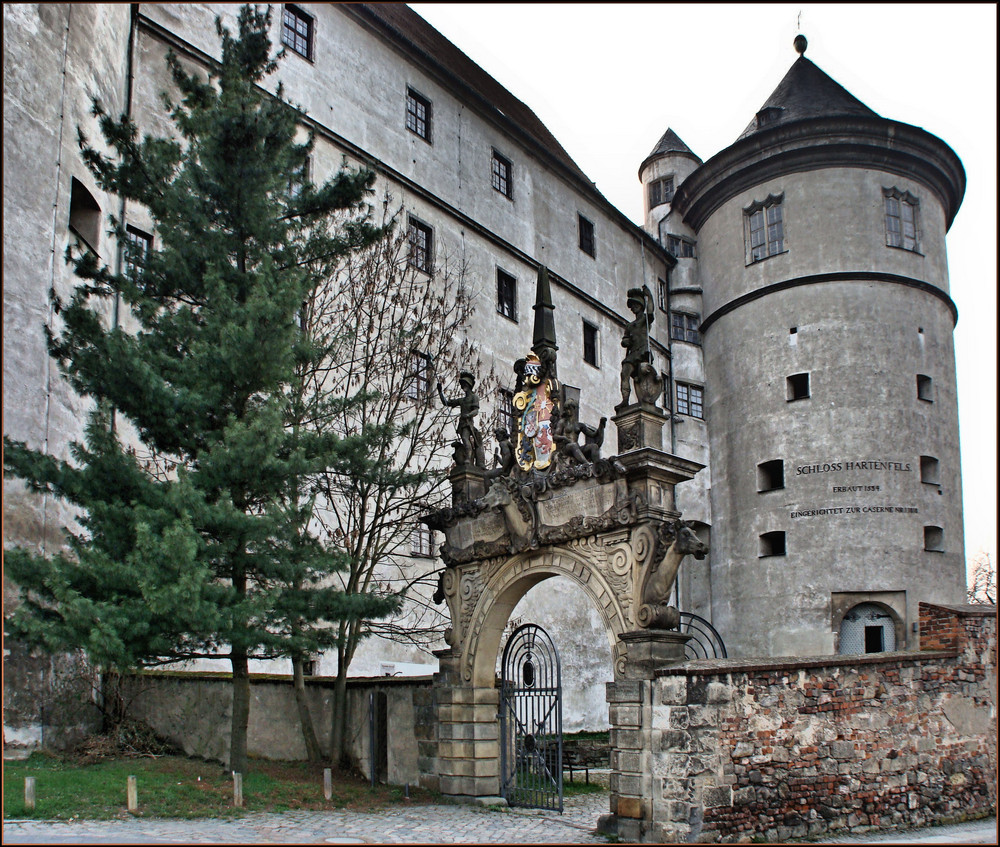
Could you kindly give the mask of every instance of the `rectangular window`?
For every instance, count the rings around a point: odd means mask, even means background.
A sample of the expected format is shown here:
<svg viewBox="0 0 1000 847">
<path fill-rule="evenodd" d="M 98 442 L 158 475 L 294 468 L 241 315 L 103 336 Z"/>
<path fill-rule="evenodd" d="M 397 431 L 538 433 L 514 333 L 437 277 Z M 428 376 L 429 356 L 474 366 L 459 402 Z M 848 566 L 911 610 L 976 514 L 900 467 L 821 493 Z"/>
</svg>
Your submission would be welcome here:
<svg viewBox="0 0 1000 847">
<path fill-rule="evenodd" d="M 313 56 L 313 18 L 297 6 L 290 4 L 285 4 L 283 9 L 281 42 L 297 53 L 310 60 Z"/>
<path fill-rule="evenodd" d="M 595 236 L 593 223 L 586 218 L 581 214 L 578 215 L 579 227 L 579 246 L 582 251 L 593 257 L 595 256 Z"/>
<path fill-rule="evenodd" d="M 510 161 L 501 155 L 494 149 L 492 152 L 492 187 L 497 191 L 509 198 L 512 197 L 512 166 Z"/>
<path fill-rule="evenodd" d="M 514 433 L 516 429 L 516 415 L 513 402 L 514 394 L 512 390 L 501 389 L 500 394 L 501 403 L 500 416 L 500 426 L 506 426 L 507 433 Z"/>
<path fill-rule="evenodd" d="M 940 485 L 940 463 L 935 457 L 923 455 L 920 458 L 920 478 L 922 483 L 934 485 Z"/>
<path fill-rule="evenodd" d="M 655 180 L 649 184 L 648 189 L 649 208 L 651 209 L 655 206 L 670 202 L 674 195 L 674 176 L 667 177 Z"/>
<path fill-rule="evenodd" d="M 517 290 L 515 277 L 499 269 L 497 269 L 497 311 L 502 315 L 515 322 L 517 321 Z"/>
<path fill-rule="evenodd" d="M 666 239 L 666 249 L 677 258 L 694 258 L 695 254 L 694 243 L 687 239 L 674 235 L 668 235 Z"/>
<path fill-rule="evenodd" d="M 422 524 L 418 524 L 414 529 L 411 536 L 411 555 L 414 556 L 431 558 L 434 554 L 434 548 L 432 532 L 428 527 Z"/>
<path fill-rule="evenodd" d="M 658 278 L 657 282 L 658 302 L 658 308 L 664 313 L 668 312 L 669 296 L 668 281 L 662 278 Z"/>
<path fill-rule="evenodd" d="M 916 252 L 919 250 L 918 239 L 918 210 L 919 202 L 917 198 L 907 192 L 902 192 L 898 189 L 882 189 L 885 197 L 885 217 L 886 245 Z"/>
<path fill-rule="evenodd" d="M 937 552 L 944 552 L 943 532 L 942 528 L 935 526 L 924 526 L 924 549 L 928 551 Z"/>
<path fill-rule="evenodd" d="M 410 265 L 428 274 L 432 273 L 433 232 L 430 227 L 411 217 L 408 221 L 409 253 L 408 259 Z"/>
<path fill-rule="evenodd" d="M 671 338 L 675 340 L 684 341 L 695 344 L 701 344 L 700 329 L 700 316 L 679 312 L 671 312 Z"/>
<path fill-rule="evenodd" d="M 703 420 L 703 388 L 688 383 L 676 382 L 676 412 Z"/>
<path fill-rule="evenodd" d="M 407 88 L 406 99 L 406 128 L 427 142 L 431 142 L 431 102 L 411 88 Z"/>
<path fill-rule="evenodd" d="M 755 205 L 743 211 L 745 215 L 748 263 L 752 263 L 784 252 L 782 198 L 769 197 L 765 203 Z"/>
<path fill-rule="evenodd" d="M 761 463 L 757 466 L 758 476 L 758 492 L 764 492 L 782 489 L 785 487 L 783 465 L 783 460 L 779 459 Z"/>
<path fill-rule="evenodd" d="M 130 225 L 126 229 L 126 239 L 123 252 L 124 274 L 130 279 L 135 279 L 145 265 L 152 245 L 152 236 Z"/>
<path fill-rule="evenodd" d="M 928 402 L 934 402 L 933 389 L 933 382 L 931 377 L 923 374 L 918 374 L 916 378 L 917 380 L 917 393 L 918 399 Z"/>
<path fill-rule="evenodd" d="M 599 339 L 597 327 L 583 320 L 583 357 L 585 362 L 595 367 L 599 367 Z"/>
<path fill-rule="evenodd" d="M 412 357 L 412 371 L 406 384 L 406 395 L 408 399 L 415 400 L 426 398 L 430 395 L 430 373 L 428 360 L 424 357 L 415 353 Z"/>
<path fill-rule="evenodd" d="M 760 550 L 759 557 L 778 556 L 782 556 L 786 555 L 786 540 L 784 531 L 776 531 L 762 534 L 759 538 L 760 544 Z"/>
<path fill-rule="evenodd" d="M 787 377 L 786 382 L 786 388 L 787 392 L 786 397 L 788 401 L 792 401 L 809 398 L 810 396 L 810 377 L 809 373 L 801 373 Z"/>
</svg>

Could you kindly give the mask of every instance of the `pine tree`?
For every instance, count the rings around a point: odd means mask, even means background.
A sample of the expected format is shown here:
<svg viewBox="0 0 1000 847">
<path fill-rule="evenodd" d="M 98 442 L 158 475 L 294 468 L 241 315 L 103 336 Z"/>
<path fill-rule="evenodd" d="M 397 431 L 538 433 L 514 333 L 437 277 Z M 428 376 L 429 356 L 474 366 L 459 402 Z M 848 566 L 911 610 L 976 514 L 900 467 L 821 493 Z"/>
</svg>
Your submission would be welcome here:
<svg viewBox="0 0 1000 847">
<path fill-rule="evenodd" d="M 116 272 L 88 251 L 69 254 L 81 283 L 67 302 L 54 301 L 62 328 L 49 335 L 49 351 L 74 389 L 95 403 L 83 444 L 73 444 L 70 461 L 61 461 L 5 438 L 5 472 L 79 507 L 78 527 L 68 533 L 67 551 L 46 557 L 25 549 L 8 552 L 7 572 L 24 590 L 25 601 L 8 622 L 12 634 L 53 651 L 81 648 L 100 667 L 124 669 L 194 657 L 229 658 L 234 676 L 230 769 L 246 772 L 250 657 L 306 655 L 322 646 L 323 629 L 313 623 L 385 614 L 396 606 L 394 598 L 350 597 L 330 587 L 328 577 L 343 561 L 310 534 L 302 481 L 364 450 L 363 444 L 295 424 L 295 373 L 320 354 L 300 327 L 300 312 L 315 288 L 346 254 L 377 242 L 386 233 L 369 221 L 372 172 L 344 169 L 318 188 L 306 178 L 312 139 L 297 142 L 301 116 L 282 96 L 269 96 L 260 85 L 278 68 L 269 43 L 270 13 L 242 7 L 235 37 L 217 21 L 223 59 L 206 77 L 186 70 L 174 54 L 167 59 L 176 95 L 164 99 L 176 133 L 171 138 L 142 137 L 132 120 L 109 116 L 96 101 L 93 106 L 109 156 L 80 136 L 81 155 L 102 189 L 149 209 L 157 241 L 137 272 Z M 120 302 L 125 319 L 119 325 L 104 318 L 110 302 Z M 112 226 L 124 244 L 124 221 L 112 219 Z"/>
</svg>

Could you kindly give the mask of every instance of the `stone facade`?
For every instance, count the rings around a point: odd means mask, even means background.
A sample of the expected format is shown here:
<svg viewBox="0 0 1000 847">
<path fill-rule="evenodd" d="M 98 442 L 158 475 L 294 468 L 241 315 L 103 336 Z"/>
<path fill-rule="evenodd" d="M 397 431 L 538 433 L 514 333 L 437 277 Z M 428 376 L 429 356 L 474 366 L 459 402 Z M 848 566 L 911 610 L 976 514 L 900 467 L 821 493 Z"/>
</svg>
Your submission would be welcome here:
<svg viewBox="0 0 1000 847">
<path fill-rule="evenodd" d="M 628 702 L 644 732 L 638 745 L 622 736 L 613 754 L 621 767 L 639 755 L 650 757 L 650 789 L 621 778 L 611 806 L 624 821 L 624 835 L 647 841 L 782 841 L 837 832 L 911 826 L 988 815 L 996 808 L 997 745 L 995 727 L 997 714 L 996 613 L 992 607 L 944 607 L 921 603 L 921 641 L 934 649 L 838 659 L 716 660 L 694 662 L 661 671 L 647 691 L 626 691 L 617 683 L 608 689 L 613 711 Z"/>
<path fill-rule="evenodd" d="M 530 289 L 540 266 L 549 268 L 559 333 L 560 380 L 580 389 L 580 420 L 593 424 L 609 412 L 619 393 L 619 348 L 627 291 L 648 282 L 657 302 L 650 340 L 669 400 L 662 449 L 707 468 L 679 490 L 673 508 L 712 539 L 709 568 L 681 568 L 679 606 L 712 620 L 733 656 L 836 654 L 844 616 L 861 602 L 875 602 L 892 617 L 897 647 L 913 648 L 918 602 L 960 603 L 965 583 L 953 331 L 945 239 L 966 187 L 961 164 L 945 143 L 923 131 L 873 114 L 802 56 L 740 139 L 705 162 L 668 131 L 638 169 L 645 198 L 645 228 L 634 225 L 607 202 L 533 113 L 406 7 L 395 4 L 299 4 L 315 26 L 311 56 L 289 50 L 277 77 L 318 138 L 311 176 L 321 182 L 345 161 L 375 168 L 378 192 L 433 229 L 436 266 L 460 257 L 478 309 L 466 334 L 512 389 L 510 365 L 531 339 Z M 81 235 L 68 226 L 74 201 L 82 197 L 144 231 L 152 230 L 147 214 L 100 193 L 77 154 L 76 130 L 99 137 L 88 107 L 96 94 L 112 114 L 128 111 L 144 131 L 167 131 L 159 96 L 169 83 L 163 59 L 171 49 L 189 66 L 206 68 L 219 48 L 212 19 L 235 26 L 235 4 L 6 4 L 5 8 L 4 433 L 62 457 L 80 433 L 88 406 L 73 394 L 45 354 L 44 328 L 54 326 L 47 291 L 67 292 L 76 283 L 61 256 Z M 549 620 L 568 635 L 558 645 L 570 661 L 586 662 L 610 636 L 602 610 L 567 578 L 558 591 L 528 593 L 512 615 Z M 4 542 L 55 549 L 71 516 L 58 504 L 4 480 Z M 782 249 L 758 261 L 748 255 L 748 209 L 778 200 L 785 214 Z M 917 202 L 917 250 L 887 244 L 886 191 Z M 377 673 L 381 662 L 434 664 L 419 650 L 375 639 L 363 644 L 355 664 L 358 673 Z M 38 737 L 40 723 L 31 702 L 47 698 L 47 683 L 30 698 L 5 698 L 5 725 L 25 738 Z M 432 104 L 432 133 L 425 139 L 405 126 L 408 89 Z M 581 695 L 567 729 L 606 727 L 603 705 Z M 500 272 L 515 279 L 514 309 L 504 314 L 496 295 Z M 496 154 L 511 163 L 509 190 L 501 192 L 490 184 Z M 115 266 L 119 250 L 98 226 L 92 247 Z M 790 401 L 788 378 L 809 375 L 809 396 Z M 763 484 L 761 466 L 782 462 L 782 485 Z M 584 361 L 584 324 L 596 330 L 595 361 Z M 606 678 L 618 657 L 608 650 L 591 664 Z M 581 220 L 594 226 L 593 250 L 581 248 Z M 484 398 L 480 421 L 489 421 L 501 398 Z M 440 561 L 416 558 L 408 567 L 433 571 Z M 17 644 L 5 662 L 30 663 Z M 17 588 L 4 582 L 5 605 L 17 602 Z M 336 658 L 323 656 L 317 670 L 332 673 Z M 280 44 L 281 15 L 276 13 L 272 41 Z M 612 418 L 606 443 L 621 436 Z M 784 547 L 762 546 L 777 533 Z M 260 669 L 287 671 L 286 661 Z"/>
</svg>

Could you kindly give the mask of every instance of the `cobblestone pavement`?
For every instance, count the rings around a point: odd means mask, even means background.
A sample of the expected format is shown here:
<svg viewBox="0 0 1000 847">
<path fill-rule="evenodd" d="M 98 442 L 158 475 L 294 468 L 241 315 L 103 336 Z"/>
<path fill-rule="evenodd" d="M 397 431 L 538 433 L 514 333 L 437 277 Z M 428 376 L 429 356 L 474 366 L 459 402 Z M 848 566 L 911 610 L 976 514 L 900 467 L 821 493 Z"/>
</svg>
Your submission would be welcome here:
<svg viewBox="0 0 1000 847">
<path fill-rule="evenodd" d="M 95 844 L 128 843 L 159 844 L 288 843 L 345 844 L 376 843 L 458 843 L 607 844 L 609 839 L 594 832 L 599 816 L 608 812 L 608 796 L 604 793 L 566 798 L 563 815 L 549 811 L 454 804 L 400 806 L 374 812 L 287 812 L 279 814 L 248 814 L 238 819 L 162 820 L 81 821 L 67 822 L 4 821 L 3 844 Z"/>
<path fill-rule="evenodd" d="M 230 844 L 234 843 L 375 844 L 431 843 L 436 844 L 578 844 L 609 843 L 607 838 L 595 832 L 597 819 L 609 809 L 606 793 L 567 798 L 563 815 L 547 811 L 451 804 L 402 806 L 375 812 L 287 812 L 279 814 L 248 814 L 240 819 L 75 821 L 69 822 L 4 821 L 3 844 Z M 995 818 L 963 824 L 893 832 L 838 836 L 812 843 L 843 844 L 997 844 L 997 822 Z"/>
</svg>

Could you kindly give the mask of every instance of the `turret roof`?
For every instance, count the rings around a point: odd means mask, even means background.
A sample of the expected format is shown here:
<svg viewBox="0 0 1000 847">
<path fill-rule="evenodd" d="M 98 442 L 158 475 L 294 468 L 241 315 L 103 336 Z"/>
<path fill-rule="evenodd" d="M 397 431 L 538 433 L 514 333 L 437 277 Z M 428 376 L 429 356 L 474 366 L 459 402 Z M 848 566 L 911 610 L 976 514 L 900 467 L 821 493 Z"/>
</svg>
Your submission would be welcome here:
<svg viewBox="0 0 1000 847">
<path fill-rule="evenodd" d="M 643 170 L 651 160 L 667 155 L 674 154 L 687 156 L 699 164 L 703 161 L 686 145 L 672 129 L 668 128 L 649 154 L 643 161 L 639 168 L 640 178 Z"/>
<path fill-rule="evenodd" d="M 805 119 L 844 116 L 880 117 L 802 54 L 794 63 L 738 140 L 778 125 Z"/>
</svg>

